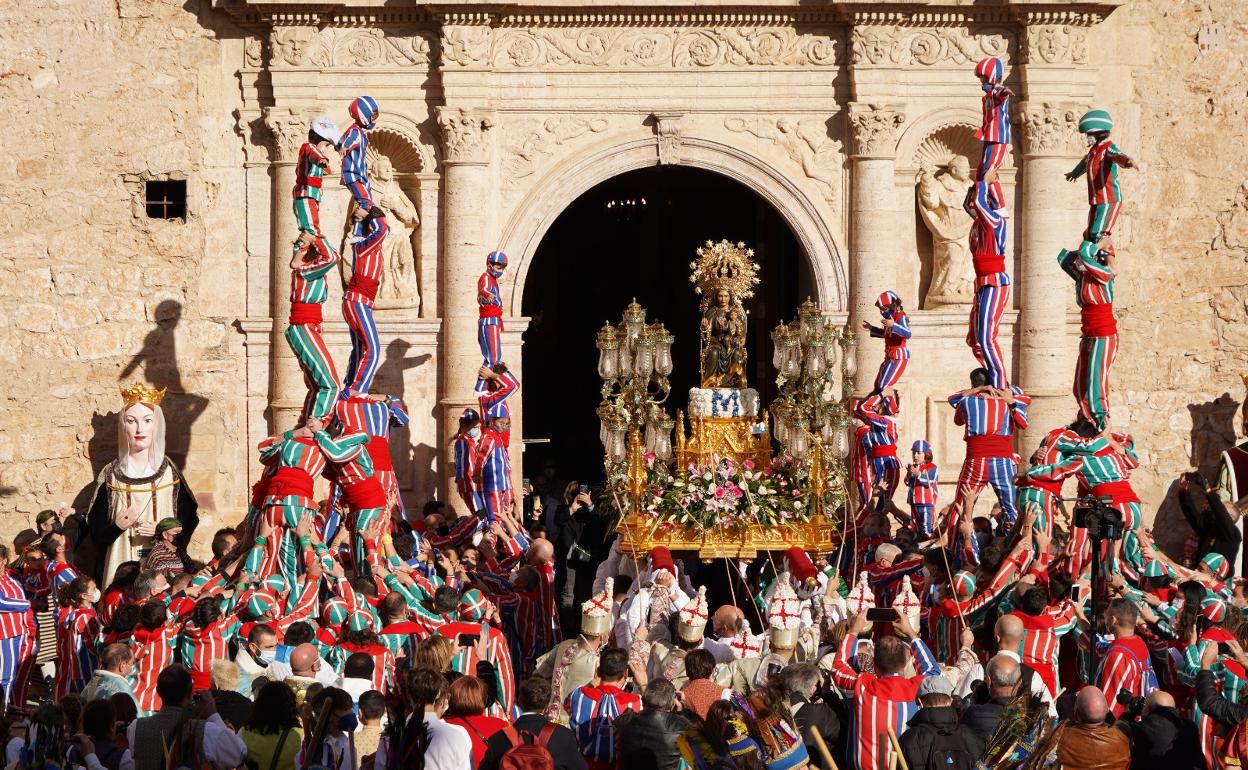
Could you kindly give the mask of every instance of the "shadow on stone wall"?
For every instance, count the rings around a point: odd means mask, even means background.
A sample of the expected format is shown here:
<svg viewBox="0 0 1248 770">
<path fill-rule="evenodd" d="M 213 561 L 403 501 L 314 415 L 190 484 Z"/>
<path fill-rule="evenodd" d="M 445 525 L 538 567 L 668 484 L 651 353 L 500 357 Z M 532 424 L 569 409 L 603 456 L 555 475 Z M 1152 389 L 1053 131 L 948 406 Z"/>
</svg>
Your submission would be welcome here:
<svg viewBox="0 0 1248 770">
<path fill-rule="evenodd" d="M 396 472 L 400 489 L 404 495 L 404 503 L 408 510 L 419 510 L 425 501 L 414 499 L 416 489 L 430 489 L 430 478 L 436 462 L 436 449 L 425 444 L 411 445 L 410 430 L 406 427 L 394 430 L 391 437 L 391 452 L 401 448 L 402 452 L 396 458 Z M 412 345 L 406 340 L 395 338 L 386 345 L 384 358 L 378 368 L 375 389 L 402 400 L 410 415 L 416 406 L 405 399 L 405 372 L 423 365 L 433 357 L 427 353 L 408 357 Z M 436 400 L 429 413 L 436 415 Z"/>
</svg>

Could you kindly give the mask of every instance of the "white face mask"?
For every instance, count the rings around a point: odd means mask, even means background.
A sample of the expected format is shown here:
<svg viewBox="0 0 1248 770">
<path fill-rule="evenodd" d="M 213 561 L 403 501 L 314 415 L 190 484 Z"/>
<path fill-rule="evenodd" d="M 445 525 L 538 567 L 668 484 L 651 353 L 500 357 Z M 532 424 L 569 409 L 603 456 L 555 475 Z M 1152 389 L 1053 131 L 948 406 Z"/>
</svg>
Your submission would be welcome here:
<svg viewBox="0 0 1248 770">
<path fill-rule="evenodd" d="M 481 437 L 481 429 L 479 426 L 469 429 L 468 434 L 471 437 L 475 439 Z"/>
<path fill-rule="evenodd" d="M 89 600 L 93 605 L 99 602 L 101 598 L 101 592 L 97 587 L 89 596 Z"/>
<path fill-rule="evenodd" d="M 1085 140 L 1088 147 L 1092 147 L 1095 146 L 1097 139 L 1091 134 L 1085 134 Z"/>
</svg>

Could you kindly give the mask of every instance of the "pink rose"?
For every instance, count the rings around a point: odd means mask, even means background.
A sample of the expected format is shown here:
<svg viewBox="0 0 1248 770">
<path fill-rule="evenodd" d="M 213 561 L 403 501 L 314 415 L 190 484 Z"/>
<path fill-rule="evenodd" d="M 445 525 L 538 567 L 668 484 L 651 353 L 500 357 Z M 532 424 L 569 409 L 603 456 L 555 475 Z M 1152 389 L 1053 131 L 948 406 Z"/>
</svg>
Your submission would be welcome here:
<svg viewBox="0 0 1248 770">
<path fill-rule="evenodd" d="M 756 467 L 754 461 L 747 459 L 742 465 L 747 469 L 752 470 Z"/>
</svg>

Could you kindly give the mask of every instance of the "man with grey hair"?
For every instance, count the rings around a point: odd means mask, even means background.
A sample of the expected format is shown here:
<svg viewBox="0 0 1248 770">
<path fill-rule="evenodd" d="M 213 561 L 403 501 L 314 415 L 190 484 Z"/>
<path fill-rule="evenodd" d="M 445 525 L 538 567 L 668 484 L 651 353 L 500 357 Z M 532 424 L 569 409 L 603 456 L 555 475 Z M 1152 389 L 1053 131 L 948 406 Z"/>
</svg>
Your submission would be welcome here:
<svg viewBox="0 0 1248 770">
<path fill-rule="evenodd" d="M 917 700 L 921 707 L 908 723 L 905 730 L 898 739 L 907 766 L 912 770 L 925 770 L 932 767 L 947 768 L 972 767 L 984 752 L 984 742 L 973 730 L 959 729 L 957 710 L 954 705 L 952 684 L 944 674 L 926 677 L 918 688 Z"/>
<path fill-rule="evenodd" d="M 114 694 L 123 693 L 135 700 L 134 694 L 129 678 L 135 668 L 135 658 L 129 646 L 123 643 L 114 643 L 106 646 L 101 653 L 98 667 L 82 693 L 84 701 L 109 698 Z"/>
<path fill-rule="evenodd" d="M 1065 770 L 1126 770 L 1130 763 L 1131 755 L 1130 741 L 1125 732 L 1104 723 L 1110 710 L 1104 694 L 1099 688 L 1090 685 L 1082 688 L 1076 696 L 1076 705 L 1074 717 L 1065 727 L 1058 741 L 1058 765 Z"/>
<path fill-rule="evenodd" d="M 836 746 L 840 733 L 840 722 L 835 712 L 827 704 L 814 700 L 822 677 L 820 669 L 813 663 L 796 663 L 783 668 L 781 678 L 789 699 L 791 713 L 805 743 L 812 767 L 824 768 L 822 756 L 812 732 L 817 732 L 825 745 L 832 749 Z"/>
<path fill-rule="evenodd" d="M 136 576 L 133 588 L 135 603 L 142 604 L 149 600 L 166 592 L 169 588 L 169 582 L 164 573 L 151 570 L 141 572 Z"/>
<path fill-rule="evenodd" d="M 676 745 L 676 739 L 689 725 L 688 720 L 681 714 L 675 686 L 670 680 L 659 678 L 649 682 L 642 696 L 643 711 L 637 712 L 629 711 L 617 718 L 615 725 L 618 742 L 617 758 L 620 767 L 633 768 L 652 767 L 657 768 L 676 767 L 680 760 L 680 755 Z"/>
<path fill-rule="evenodd" d="M 1001 720 L 1006 707 L 1018 692 L 1022 677 L 1021 665 L 1015 657 L 999 653 L 989 660 L 986 669 L 988 702 L 974 704 L 965 709 L 959 723 L 974 732 L 986 742 L 991 738 Z"/>
</svg>

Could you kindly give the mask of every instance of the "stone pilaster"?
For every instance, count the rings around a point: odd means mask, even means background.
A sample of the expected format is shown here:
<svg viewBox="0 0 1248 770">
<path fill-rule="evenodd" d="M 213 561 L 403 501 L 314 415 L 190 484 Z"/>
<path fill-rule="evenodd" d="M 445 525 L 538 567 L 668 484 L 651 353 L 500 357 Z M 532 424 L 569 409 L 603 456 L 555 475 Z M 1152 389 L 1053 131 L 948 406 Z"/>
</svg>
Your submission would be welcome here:
<svg viewBox="0 0 1248 770">
<path fill-rule="evenodd" d="M 263 114 L 264 123 L 271 136 L 271 238 L 270 249 L 271 271 L 270 279 L 272 327 L 270 349 L 270 429 L 276 432 L 293 427 L 301 412 L 305 394 L 305 386 L 296 360 L 284 337 L 290 310 L 290 271 L 291 245 L 298 235 L 298 227 L 289 195 L 295 184 L 298 151 L 306 136 L 308 123 L 301 111 L 286 107 L 267 107 Z"/>
<path fill-rule="evenodd" d="M 485 255 L 496 246 L 488 238 L 490 200 L 493 115 L 488 111 L 474 108 L 438 107 L 437 112 L 443 147 L 443 229 L 441 254 L 443 301 L 441 382 L 440 386 L 443 433 L 449 435 L 457 427 L 459 413 L 467 406 L 477 407 L 473 388 L 482 359 L 477 339 L 476 281 L 485 268 Z M 462 505 L 454 491 L 453 457 L 445 450 L 442 455 L 443 481 L 442 497 L 458 508 Z M 520 432 L 512 431 L 518 444 Z M 512 458 L 520 459 L 517 450 Z"/>
<path fill-rule="evenodd" d="M 896 229 L 895 156 L 897 141 L 906 118 L 903 106 L 853 103 L 848 111 L 852 144 L 852 186 L 850 220 L 849 270 L 850 293 L 849 322 L 860 333 L 855 391 L 861 396 L 871 389 L 881 358 L 880 343 L 869 341 L 860 328 L 863 320 L 879 325 L 874 303 L 880 293 L 894 288 L 896 281 Z"/>
</svg>

